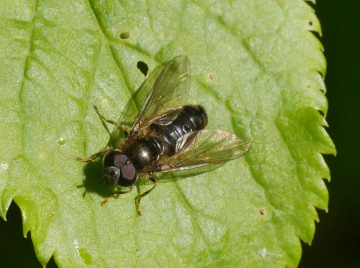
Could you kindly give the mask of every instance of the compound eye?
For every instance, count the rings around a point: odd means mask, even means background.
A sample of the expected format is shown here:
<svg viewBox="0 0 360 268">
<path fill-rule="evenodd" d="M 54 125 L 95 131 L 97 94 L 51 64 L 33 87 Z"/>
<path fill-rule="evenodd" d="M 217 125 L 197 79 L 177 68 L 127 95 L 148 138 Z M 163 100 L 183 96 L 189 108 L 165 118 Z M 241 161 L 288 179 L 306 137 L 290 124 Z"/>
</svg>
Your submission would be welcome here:
<svg viewBox="0 0 360 268">
<path fill-rule="evenodd" d="M 120 152 L 116 151 L 111 151 L 105 156 L 104 161 L 104 166 L 107 167 L 114 166 L 119 168 L 123 167 L 126 163 L 128 159 L 126 155 Z"/>
<path fill-rule="evenodd" d="M 103 177 L 105 178 L 106 185 L 113 185 L 118 183 L 121 173 L 120 169 L 116 167 L 108 167 L 104 169 Z"/>
<path fill-rule="evenodd" d="M 133 164 L 127 164 L 121 168 L 121 175 L 118 184 L 125 187 L 133 185 L 135 182 L 137 177 L 135 168 Z"/>
</svg>

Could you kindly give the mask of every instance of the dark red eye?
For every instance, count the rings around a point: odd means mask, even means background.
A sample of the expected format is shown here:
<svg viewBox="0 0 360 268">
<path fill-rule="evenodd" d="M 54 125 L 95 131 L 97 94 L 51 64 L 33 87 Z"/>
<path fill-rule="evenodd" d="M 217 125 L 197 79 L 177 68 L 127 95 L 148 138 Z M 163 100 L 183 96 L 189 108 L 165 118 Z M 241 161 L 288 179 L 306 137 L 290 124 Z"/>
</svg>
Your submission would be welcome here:
<svg viewBox="0 0 360 268">
<path fill-rule="evenodd" d="M 131 185 L 135 183 L 136 179 L 136 172 L 135 168 L 133 164 L 126 164 L 128 165 L 124 165 L 121 169 L 121 174 L 120 178 L 118 182 L 119 185 L 122 186 L 126 187 Z"/>
<path fill-rule="evenodd" d="M 112 151 L 106 155 L 104 161 L 104 167 L 108 167 L 113 166 L 120 168 L 124 166 L 128 160 L 127 156 L 122 153 L 118 151 Z"/>
</svg>

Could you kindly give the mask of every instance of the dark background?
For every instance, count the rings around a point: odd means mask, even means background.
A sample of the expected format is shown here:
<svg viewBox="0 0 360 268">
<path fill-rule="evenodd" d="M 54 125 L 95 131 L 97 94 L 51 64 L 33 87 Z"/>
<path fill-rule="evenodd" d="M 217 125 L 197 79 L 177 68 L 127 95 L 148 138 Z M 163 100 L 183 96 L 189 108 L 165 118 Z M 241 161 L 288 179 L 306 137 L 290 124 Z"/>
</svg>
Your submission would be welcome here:
<svg viewBox="0 0 360 268">
<path fill-rule="evenodd" d="M 360 35 L 360 0 L 318 0 L 316 5 L 312 5 L 315 9 L 322 25 L 323 35 L 320 39 L 325 48 L 324 52 L 328 63 L 328 68 L 325 82 L 327 86 L 327 96 L 329 103 L 329 108 L 327 119 L 330 126 L 327 130 L 334 142 L 338 152 L 337 156 L 325 156 L 326 161 L 331 169 L 331 183 L 327 183 L 330 194 L 329 212 L 319 211 L 320 222 L 316 224 L 317 229 L 311 246 L 303 243 L 303 256 L 300 264 L 300 268 L 311 267 L 360 267 L 360 169 L 360 134 Z M 6 222 L 0 219 L 0 267 L 42 267 L 36 258 L 31 240 L 22 237 L 22 226 L 20 210 L 16 205 L 12 204 L 7 215 L 8 221 Z M 46 267 L 56 267 L 53 258 Z"/>
<path fill-rule="evenodd" d="M 330 168 L 331 174 L 331 182 L 327 184 L 330 195 L 329 209 L 327 213 L 323 211 L 319 211 L 320 222 L 316 224 L 316 232 L 311 247 L 303 243 L 303 256 L 300 264 L 300 268 L 311 267 L 339 267 L 343 268 L 350 267 L 360 267 L 360 156 L 360 41 L 360 0 L 318 0 L 317 4 L 313 6 L 322 25 L 323 35 L 320 39 L 324 46 L 328 67 L 325 80 L 327 88 L 327 95 L 329 106 L 327 121 L 330 126 L 327 130 L 335 144 L 337 149 L 337 157 L 325 156 L 326 161 Z"/>
</svg>

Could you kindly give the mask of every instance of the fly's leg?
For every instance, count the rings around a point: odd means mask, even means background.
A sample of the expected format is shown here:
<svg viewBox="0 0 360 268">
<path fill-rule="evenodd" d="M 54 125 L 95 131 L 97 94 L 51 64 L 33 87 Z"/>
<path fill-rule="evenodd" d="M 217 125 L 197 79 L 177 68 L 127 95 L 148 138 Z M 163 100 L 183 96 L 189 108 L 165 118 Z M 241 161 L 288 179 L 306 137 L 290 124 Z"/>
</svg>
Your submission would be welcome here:
<svg viewBox="0 0 360 268">
<path fill-rule="evenodd" d="M 93 105 L 93 107 L 100 118 L 104 120 L 106 122 L 117 126 L 121 128 L 124 133 L 125 137 L 128 137 L 128 132 L 124 126 L 114 121 L 106 119 L 100 112 L 97 106 L 95 105 Z"/>
<path fill-rule="evenodd" d="M 142 197 L 146 196 L 148 194 L 157 186 L 157 181 L 153 178 L 151 177 L 149 178 L 153 183 L 154 184 L 152 188 L 142 194 L 138 196 L 135 202 L 136 208 L 138 215 L 139 216 L 143 215 L 142 214 L 139 208 L 140 202 Z"/>
<path fill-rule="evenodd" d="M 106 148 L 97 153 L 93 155 L 89 158 L 85 159 L 84 158 L 76 157 L 76 161 L 85 162 L 89 162 L 93 161 L 99 157 L 99 156 L 105 152 L 109 151 L 110 150 L 112 149 L 110 147 L 106 147 Z"/>
<path fill-rule="evenodd" d="M 131 186 L 129 190 L 125 191 L 116 191 L 114 192 L 104 200 L 102 201 L 101 202 L 102 205 L 104 205 L 116 194 L 123 194 L 128 193 L 132 191 L 133 187 Z"/>
</svg>

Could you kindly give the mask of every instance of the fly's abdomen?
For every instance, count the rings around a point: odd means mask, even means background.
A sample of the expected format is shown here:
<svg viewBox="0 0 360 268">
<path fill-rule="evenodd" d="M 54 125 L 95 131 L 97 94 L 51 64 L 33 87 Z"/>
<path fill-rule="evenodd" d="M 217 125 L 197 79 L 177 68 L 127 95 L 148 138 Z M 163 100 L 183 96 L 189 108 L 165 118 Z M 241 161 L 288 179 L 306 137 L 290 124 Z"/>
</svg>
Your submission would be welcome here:
<svg viewBox="0 0 360 268">
<path fill-rule="evenodd" d="M 190 132 L 201 130 L 205 128 L 208 122 L 206 113 L 204 109 L 201 105 L 196 105 L 190 106 L 183 106 L 181 111 L 177 117 L 173 122 L 168 125 L 163 125 L 153 124 L 150 126 L 151 130 L 155 132 L 155 135 L 161 139 L 164 148 L 163 155 L 170 156 L 175 155 L 176 144 L 177 140 L 186 134 Z"/>
</svg>

